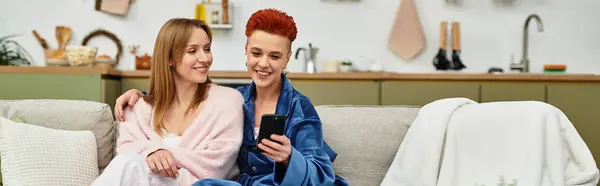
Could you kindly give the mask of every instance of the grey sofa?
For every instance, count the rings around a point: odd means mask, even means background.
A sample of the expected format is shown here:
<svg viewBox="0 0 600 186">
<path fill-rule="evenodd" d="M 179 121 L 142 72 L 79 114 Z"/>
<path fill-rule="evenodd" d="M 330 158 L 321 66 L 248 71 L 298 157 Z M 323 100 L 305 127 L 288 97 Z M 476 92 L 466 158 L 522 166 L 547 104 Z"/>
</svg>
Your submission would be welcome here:
<svg viewBox="0 0 600 186">
<path fill-rule="evenodd" d="M 352 186 L 374 186 L 379 185 L 394 157 L 403 137 L 419 109 L 418 107 L 402 106 L 317 106 L 316 108 L 323 122 L 324 135 L 327 142 L 338 154 L 334 166 L 336 173 L 348 180 Z M 62 100 L 43 100 L 0 100 L 0 117 L 10 118 L 16 113 L 27 123 L 56 129 L 75 130 L 90 130 L 96 135 L 98 146 L 98 167 L 101 172 L 114 156 L 115 140 L 118 133 L 112 110 L 107 104 L 88 101 Z"/>
<path fill-rule="evenodd" d="M 379 186 L 393 160 L 400 145 L 410 125 L 418 113 L 420 107 L 412 106 L 332 106 L 324 105 L 322 106 L 317 106 L 316 109 L 323 123 L 323 127 L 324 137 L 326 141 L 338 155 L 333 165 L 337 174 L 343 177 L 353 186 Z"/>
</svg>

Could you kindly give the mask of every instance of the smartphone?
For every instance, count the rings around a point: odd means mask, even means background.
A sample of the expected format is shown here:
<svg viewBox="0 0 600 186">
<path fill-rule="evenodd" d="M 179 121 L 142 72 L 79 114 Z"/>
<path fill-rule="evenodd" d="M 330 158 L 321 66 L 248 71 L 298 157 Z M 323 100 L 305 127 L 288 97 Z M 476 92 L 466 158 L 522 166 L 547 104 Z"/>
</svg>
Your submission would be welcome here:
<svg viewBox="0 0 600 186">
<path fill-rule="evenodd" d="M 277 114 L 266 114 L 262 116 L 261 123 L 258 136 L 257 139 L 257 144 L 261 142 L 263 138 L 264 139 L 268 139 L 271 140 L 271 136 L 272 134 L 283 135 L 285 125 L 287 117 L 285 115 Z M 259 151 L 264 152 L 259 148 L 257 148 Z"/>
</svg>

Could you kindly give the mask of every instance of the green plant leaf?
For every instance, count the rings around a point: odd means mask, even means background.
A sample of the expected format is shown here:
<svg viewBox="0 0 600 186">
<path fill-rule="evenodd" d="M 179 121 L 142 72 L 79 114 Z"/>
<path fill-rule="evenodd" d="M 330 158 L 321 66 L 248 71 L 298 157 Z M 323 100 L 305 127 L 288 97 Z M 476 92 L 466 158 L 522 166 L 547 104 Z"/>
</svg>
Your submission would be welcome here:
<svg viewBox="0 0 600 186">
<path fill-rule="evenodd" d="M 7 36 L 0 37 L 0 65 L 15 65 L 19 66 L 26 65 L 32 65 L 33 59 L 29 53 L 17 42 L 10 39 L 21 35 L 9 35 Z"/>
</svg>

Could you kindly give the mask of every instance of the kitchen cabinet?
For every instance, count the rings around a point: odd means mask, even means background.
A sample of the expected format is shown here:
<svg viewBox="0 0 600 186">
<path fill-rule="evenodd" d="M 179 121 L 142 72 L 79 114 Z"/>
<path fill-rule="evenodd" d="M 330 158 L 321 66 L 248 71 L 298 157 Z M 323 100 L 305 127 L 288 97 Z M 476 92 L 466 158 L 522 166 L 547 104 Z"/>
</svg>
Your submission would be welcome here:
<svg viewBox="0 0 600 186">
<path fill-rule="evenodd" d="M 2 90 L 0 94 L 0 99 L 12 100 L 15 99 L 59 99 L 82 100 L 101 102 L 107 103 L 113 108 L 116 97 L 120 92 L 120 77 L 96 74 L 36 74 L 0 73 L 0 86 Z"/>
<path fill-rule="evenodd" d="M 121 94 L 131 89 L 136 89 L 142 91 L 148 91 L 149 87 L 149 78 L 123 78 L 121 82 Z"/>
<path fill-rule="evenodd" d="M 293 87 L 309 98 L 314 105 L 379 105 L 379 83 L 376 81 L 341 80 L 340 80 L 291 80 Z"/>
<path fill-rule="evenodd" d="M 570 84 L 550 84 L 547 86 L 548 92 L 547 102 L 562 110 L 573 124 L 593 154 L 596 162 L 600 162 L 600 99 L 600 84 L 592 84 L 572 83 Z"/>
<path fill-rule="evenodd" d="M 540 101 L 544 102 L 546 99 L 546 85 L 543 83 L 532 83 L 498 82 L 486 82 L 481 84 L 481 98 L 480 102 L 508 101 Z"/>
<path fill-rule="evenodd" d="M 381 105 L 407 105 L 422 106 L 439 99 L 455 97 L 463 97 L 478 101 L 480 96 L 479 93 L 479 83 L 465 82 L 439 81 L 383 81 L 381 85 Z"/>
<path fill-rule="evenodd" d="M 120 79 L 114 78 L 102 78 L 101 83 L 100 92 L 102 93 L 101 98 L 101 102 L 107 103 L 112 109 L 116 103 L 116 99 L 121 95 L 121 83 Z"/>
</svg>

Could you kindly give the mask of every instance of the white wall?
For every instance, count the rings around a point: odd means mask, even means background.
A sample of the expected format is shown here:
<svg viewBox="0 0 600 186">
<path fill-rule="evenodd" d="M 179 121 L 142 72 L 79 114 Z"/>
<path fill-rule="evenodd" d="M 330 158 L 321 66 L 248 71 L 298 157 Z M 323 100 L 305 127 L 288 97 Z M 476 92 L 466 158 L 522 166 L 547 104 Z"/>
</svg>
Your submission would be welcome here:
<svg viewBox="0 0 600 186">
<path fill-rule="evenodd" d="M 600 73 L 600 63 L 597 56 L 600 50 L 600 0 L 517 0 L 518 4 L 515 8 L 505 8 L 494 6 L 492 0 L 464 0 L 465 5 L 461 7 L 446 5 L 443 0 L 415 0 L 427 38 L 427 48 L 419 57 L 411 61 L 403 61 L 387 49 L 387 39 L 395 13 L 400 3 L 398 0 L 364 0 L 360 3 L 328 3 L 315 0 L 232 0 L 235 4 L 233 17 L 234 29 L 215 31 L 214 49 L 215 61 L 212 70 L 245 71 L 243 47 L 245 41 L 244 30 L 245 22 L 251 13 L 261 8 L 270 7 L 280 8 L 294 16 L 299 27 L 299 36 L 293 48 L 304 46 L 309 42 L 320 48 L 319 61 L 353 58 L 363 56 L 382 62 L 386 71 L 403 72 L 434 72 L 431 60 L 438 50 L 440 21 L 450 19 L 461 21 L 463 60 L 468 67 L 465 72 L 483 72 L 492 66 L 499 66 L 506 69 L 513 54 L 517 62 L 521 57 L 522 33 L 524 20 L 529 13 L 540 14 L 546 30 L 542 33 L 537 32 L 535 22 L 530 26 L 530 55 L 532 71 L 539 72 L 546 63 L 567 63 L 570 73 Z M 193 17 L 195 5 L 201 0 L 136 0 L 125 19 L 94 11 L 94 0 L 0 0 L 0 36 L 11 34 L 25 34 L 17 40 L 33 55 L 37 66 L 45 65 L 41 47 L 30 32 L 35 28 L 52 46 L 56 46 L 54 27 L 60 24 L 72 27 L 74 31 L 73 38 L 69 44 L 79 44 L 84 36 L 92 30 L 101 27 L 116 33 L 125 46 L 140 43 L 142 52 L 151 52 L 154 40 L 158 30 L 165 21 L 174 17 Z M 89 45 L 100 46 L 100 53 L 113 55 L 116 50 L 111 40 L 96 38 Z M 133 58 L 125 48 L 124 55 L 117 69 L 134 70 Z M 293 60 L 288 68 L 292 71 L 301 71 L 301 60 Z"/>
</svg>

